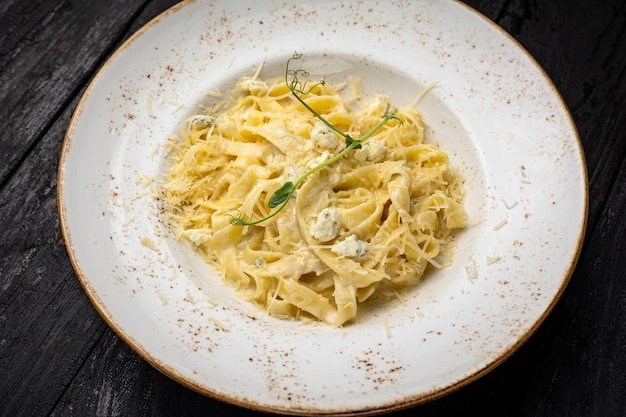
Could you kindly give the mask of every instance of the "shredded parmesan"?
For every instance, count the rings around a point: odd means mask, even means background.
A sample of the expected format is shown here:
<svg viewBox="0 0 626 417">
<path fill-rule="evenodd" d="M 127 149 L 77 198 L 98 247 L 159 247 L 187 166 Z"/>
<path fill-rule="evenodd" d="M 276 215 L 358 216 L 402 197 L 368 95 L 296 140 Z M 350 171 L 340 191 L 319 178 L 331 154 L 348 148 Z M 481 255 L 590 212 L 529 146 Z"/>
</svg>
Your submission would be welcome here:
<svg viewBox="0 0 626 417">
<path fill-rule="evenodd" d="M 173 113 L 175 113 L 184 108 L 186 108 L 186 104 L 183 102 L 175 100 L 169 99 L 165 101 L 166 102 L 175 106 L 172 112 Z"/>
<path fill-rule="evenodd" d="M 495 255 L 497 256 L 488 256 L 486 261 L 487 265 L 491 265 L 498 262 L 502 259 L 500 255 Z"/>
<path fill-rule="evenodd" d="M 522 167 L 521 174 L 522 178 L 521 182 L 524 184 L 530 184 L 530 180 L 528 178 L 526 173 L 524 169 Z"/>
<path fill-rule="evenodd" d="M 407 304 L 406 298 L 404 294 L 403 294 L 399 291 L 393 288 L 392 293 L 397 300 L 399 301 L 401 305 L 406 306 Z"/>
<path fill-rule="evenodd" d="M 161 301 L 161 302 L 163 305 L 167 304 L 169 300 L 168 299 L 161 291 L 157 291 L 157 295 Z"/>
<path fill-rule="evenodd" d="M 214 317 L 210 316 L 209 319 L 211 321 L 217 326 L 223 329 L 224 330 L 230 330 L 230 326 L 227 325 Z"/>
<path fill-rule="evenodd" d="M 212 90 L 207 90 L 206 92 L 205 90 L 205 95 L 210 96 L 208 97 L 213 97 L 218 98 L 222 97 L 222 93 L 218 91 Z"/>
<path fill-rule="evenodd" d="M 353 96 L 352 95 L 352 100 L 357 101 L 362 99 L 364 94 L 363 91 L 362 82 L 360 77 L 354 77 L 350 76 L 348 79 L 349 84 L 351 88 Z"/>
<path fill-rule="evenodd" d="M 475 259 L 474 258 L 470 258 L 466 264 L 465 266 L 466 274 L 469 280 L 472 281 L 476 279 L 477 277 L 477 264 Z"/>
<path fill-rule="evenodd" d="M 383 317 L 382 320 L 386 337 L 389 338 L 391 337 L 391 330 L 387 319 L 385 318 L 387 317 Z"/>
<path fill-rule="evenodd" d="M 146 103 L 148 115 L 153 118 L 157 118 L 156 117 L 153 112 L 152 102 L 152 98 L 151 96 L 147 96 L 146 99 Z"/>
<path fill-rule="evenodd" d="M 158 251 L 159 250 L 155 243 L 148 237 L 146 236 L 142 236 L 138 238 L 141 244 L 154 251 Z"/>
<path fill-rule="evenodd" d="M 131 197 L 130 199 L 134 201 L 135 200 L 137 200 L 143 197 L 151 194 L 149 190 L 147 190 L 136 194 L 132 196 Z"/>
<path fill-rule="evenodd" d="M 152 159 L 154 157 L 162 145 L 161 142 L 156 142 L 152 147 L 150 151 L 149 156 Z"/>
<path fill-rule="evenodd" d="M 518 201 L 514 201 L 510 203 L 508 202 L 504 199 L 502 199 L 502 201 L 505 207 L 510 210 L 517 206 L 519 202 Z"/>
<path fill-rule="evenodd" d="M 508 223 L 508 219 L 506 218 L 505 218 L 502 220 L 493 227 L 493 231 L 497 231 L 498 230 Z"/>
<path fill-rule="evenodd" d="M 428 92 L 434 88 L 437 87 L 438 83 L 437 82 L 429 84 L 426 88 L 425 88 L 410 102 L 408 106 L 411 107 L 416 107 L 417 105 Z"/>
</svg>

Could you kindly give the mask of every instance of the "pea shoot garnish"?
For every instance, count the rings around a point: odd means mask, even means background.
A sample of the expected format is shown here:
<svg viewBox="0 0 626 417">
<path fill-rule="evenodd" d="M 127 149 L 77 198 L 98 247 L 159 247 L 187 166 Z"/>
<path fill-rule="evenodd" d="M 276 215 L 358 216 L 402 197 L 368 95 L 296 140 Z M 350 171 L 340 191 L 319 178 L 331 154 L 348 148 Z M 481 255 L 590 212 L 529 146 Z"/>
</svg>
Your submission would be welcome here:
<svg viewBox="0 0 626 417">
<path fill-rule="evenodd" d="M 291 62 L 302 58 L 303 54 L 295 53 L 287 61 L 285 73 L 285 82 L 294 97 L 309 111 L 318 119 L 335 132 L 345 139 L 346 146 L 341 152 L 308 170 L 294 182 L 290 181 L 285 183 L 271 195 L 267 207 L 274 210 L 266 217 L 256 220 L 245 221 L 240 211 L 235 209 L 238 215 L 226 214 L 232 218 L 231 224 L 235 226 L 247 226 L 259 224 L 277 215 L 288 203 L 294 193 L 306 178 L 339 160 L 352 150 L 361 148 L 362 143 L 372 136 L 390 120 L 395 119 L 403 123 L 396 115 L 397 109 L 393 110 L 382 117 L 379 123 L 359 138 L 355 139 L 332 124 L 310 106 L 306 102 L 302 97 L 310 93 L 317 87 L 326 84 L 323 79 L 309 87 L 306 80 L 310 73 L 302 69 L 290 69 Z"/>
</svg>

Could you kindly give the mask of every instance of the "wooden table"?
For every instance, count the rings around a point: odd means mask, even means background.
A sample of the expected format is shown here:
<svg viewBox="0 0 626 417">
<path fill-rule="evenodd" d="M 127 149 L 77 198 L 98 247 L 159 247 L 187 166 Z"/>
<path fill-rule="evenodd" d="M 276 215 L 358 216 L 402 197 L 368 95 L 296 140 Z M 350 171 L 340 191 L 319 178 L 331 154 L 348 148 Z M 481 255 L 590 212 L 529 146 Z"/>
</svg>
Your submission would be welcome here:
<svg viewBox="0 0 626 417">
<path fill-rule="evenodd" d="M 116 47 L 149 20 L 173 4 L 174 0 L 111 0 L 71 1 L 1 0 L 0 5 L 0 293 L 0 416 L 205 416 L 222 414 L 250 416 L 256 413 L 204 397 L 167 378 L 139 357 L 107 327 L 89 302 L 72 270 L 60 231 L 57 212 L 56 179 L 59 154 L 71 114 L 90 79 Z M 562 94 L 579 129 L 588 165 L 590 193 L 588 227 L 580 261 L 562 298 L 538 332 L 507 361 L 481 379 L 445 397 L 396 415 L 448 416 L 453 415 L 544 416 L 625 416 L 626 410 L 626 3 L 622 0 L 469 0 L 465 2 L 496 22 L 520 42 L 545 69 Z"/>
</svg>

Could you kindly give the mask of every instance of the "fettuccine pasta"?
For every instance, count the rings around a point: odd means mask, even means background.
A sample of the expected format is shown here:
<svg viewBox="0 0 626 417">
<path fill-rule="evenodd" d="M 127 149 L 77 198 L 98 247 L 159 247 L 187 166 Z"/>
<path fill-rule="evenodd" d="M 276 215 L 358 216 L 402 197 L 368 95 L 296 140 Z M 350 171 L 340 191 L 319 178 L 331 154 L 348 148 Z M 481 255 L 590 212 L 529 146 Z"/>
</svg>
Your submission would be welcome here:
<svg viewBox="0 0 626 417">
<path fill-rule="evenodd" d="M 274 217 L 253 226 L 232 226 L 232 218 L 259 219 L 269 215 L 268 198 L 285 182 L 294 181 L 307 170 L 341 151 L 347 144 L 295 99 L 283 80 L 260 81 L 256 76 L 242 79 L 230 100 L 221 107 L 190 118 L 173 145 L 174 153 L 173 164 L 165 179 L 164 200 L 169 212 L 170 224 L 177 236 L 192 243 L 202 255 L 244 299 L 252 301 L 272 315 L 283 318 L 312 318 L 338 327 L 355 318 L 358 305 L 375 295 L 388 296 L 397 289 L 417 285 L 427 268 L 441 268 L 445 260 L 445 250 L 452 232 L 465 226 L 467 217 L 462 206 L 463 182 L 450 169 L 447 155 L 436 145 L 424 142 L 424 123 L 416 108 L 403 109 L 357 149 L 306 179 L 283 210 Z M 388 96 L 378 95 L 364 103 L 358 89 L 352 89 L 352 95 L 344 94 L 348 86 L 318 85 L 302 98 L 335 126 L 356 139 L 376 125 L 391 108 Z"/>
</svg>

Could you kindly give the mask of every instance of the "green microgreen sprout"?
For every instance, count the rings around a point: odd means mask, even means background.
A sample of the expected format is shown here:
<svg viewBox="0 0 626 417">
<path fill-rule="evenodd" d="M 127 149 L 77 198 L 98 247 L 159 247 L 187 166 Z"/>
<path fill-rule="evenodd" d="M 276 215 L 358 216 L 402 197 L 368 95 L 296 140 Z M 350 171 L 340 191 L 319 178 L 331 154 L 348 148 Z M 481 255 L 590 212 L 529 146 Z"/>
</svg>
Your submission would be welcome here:
<svg viewBox="0 0 626 417">
<path fill-rule="evenodd" d="M 311 175 L 336 162 L 352 150 L 361 148 L 362 143 L 372 136 L 385 125 L 388 121 L 395 119 L 402 123 L 402 122 L 396 115 L 398 110 L 394 108 L 393 110 L 382 117 L 379 123 L 359 138 L 355 139 L 332 124 L 305 102 L 305 100 L 299 95 L 306 95 L 310 93 L 317 87 L 326 84 L 323 79 L 308 88 L 306 80 L 302 81 L 300 77 L 305 78 L 309 77 L 309 72 L 302 69 L 290 69 L 290 65 L 292 61 L 301 59 L 303 55 L 296 52 L 288 59 L 285 74 L 285 82 L 291 92 L 299 102 L 317 118 L 345 139 L 346 147 L 340 152 L 333 157 L 317 165 L 306 172 L 294 182 L 290 181 L 286 182 L 272 194 L 268 203 L 268 208 L 275 210 L 265 217 L 257 220 L 246 221 L 242 217 L 240 210 L 232 209 L 237 212 L 237 216 L 229 213 L 225 215 L 232 217 L 231 223 L 235 226 L 246 226 L 255 225 L 265 221 L 277 215 L 287 204 L 300 184 Z"/>
</svg>

